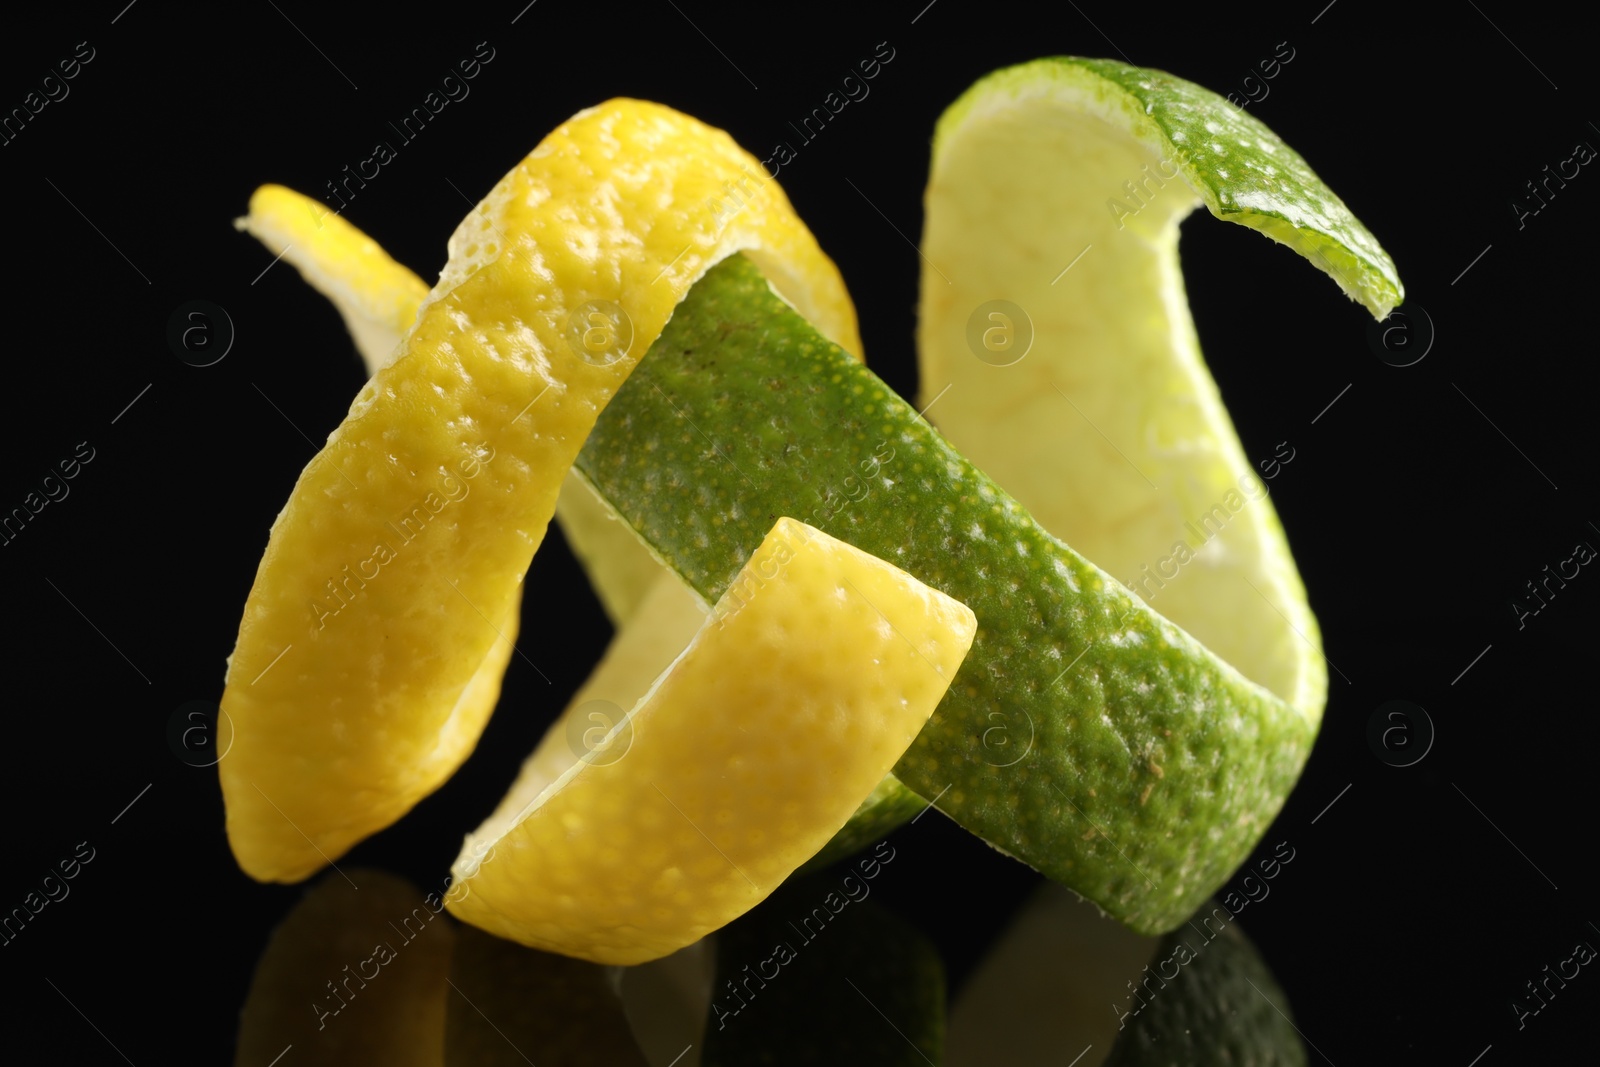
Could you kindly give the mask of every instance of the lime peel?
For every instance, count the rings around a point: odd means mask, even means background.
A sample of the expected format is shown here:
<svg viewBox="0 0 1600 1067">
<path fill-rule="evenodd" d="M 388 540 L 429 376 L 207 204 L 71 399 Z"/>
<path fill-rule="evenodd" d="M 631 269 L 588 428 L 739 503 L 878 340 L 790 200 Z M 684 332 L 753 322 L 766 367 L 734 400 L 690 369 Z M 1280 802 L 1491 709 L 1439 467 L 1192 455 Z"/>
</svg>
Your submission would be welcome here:
<svg viewBox="0 0 1600 1067">
<path fill-rule="evenodd" d="M 1161 72 L 1068 57 L 1026 63 L 982 78 L 939 119 L 926 202 L 918 340 L 923 406 L 940 401 L 929 416 L 965 455 L 1017 499 L 1047 529 L 1120 580 L 1241 672 L 1289 701 L 1313 725 L 1320 721 L 1328 684 L 1319 631 L 1276 512 L 1242 447 L 1200 350 L 1178 263 L 1178 224 L 1201 202 L 1220 218 L 1245 223 L 1295 247 L 1381 316 L 1403 295 L 1391 261 L 1370 234 L 1299 156 L 1261 123 L 1208 90 Z M 997 297 L 1004 297 L 1029 337 L 1025 360 L 1003 367 L 975 358 L 970 319 Z"/>
<path fill-rule="evenodd" d="M 1028 99 L 1069 102 L 1081 112 L 1099 118 L 1146 145 L 1163 163 L 1173 163 L 1213 216 L 1255 228 L 1299 252 L 1335 280 L 1346 293 L 1382 320 L 1405 296 L 1394 262 L 1371 233 L 1323 182 L 1305 160 L 1259 119 L 1206 88 L 1164 72 L 1103 59 L 1056 56 L 1008 67 L 979 79 L 939 117 L 933 139 L 935 160 L 956 130 L 968 122 L 986 123 Z M 1137 168 L 1103 186 L 1107 200 L 1122 195 L 1120 179 L 1140 180 Z M 1093 210 L 1104 210 L 1096 197 Z"/>
<path fill-rule="evenodd" d="M 978 836 L 1089 897 L 1133 928 L 1155 933 L 1181 922 L 1246 857 L 1296 780 L 1316 729 L 1301 713 L 1239 673 L 1046 531 L 868 370 L 820 336 L 776 295 L 753 265 L 736 256 L 704 277 L 596 425 L 577 462 L 584 475 L 707 600 L 723 594 L 760 540 L 767 515 L 809 508 L 819 485 L 841 484 L 869 455 L 883 458 L 859 504 L 838 511 L 820 528 L 896 565 L 973 608 L 980 627 L 971 652 L 937 712 L 894 771 L 899 779 Z M 1021 762 L 983 743 L 998 714 L 1030 748 Z M 685 419 L 717 444 L 712 449 Z"/>
</svg>

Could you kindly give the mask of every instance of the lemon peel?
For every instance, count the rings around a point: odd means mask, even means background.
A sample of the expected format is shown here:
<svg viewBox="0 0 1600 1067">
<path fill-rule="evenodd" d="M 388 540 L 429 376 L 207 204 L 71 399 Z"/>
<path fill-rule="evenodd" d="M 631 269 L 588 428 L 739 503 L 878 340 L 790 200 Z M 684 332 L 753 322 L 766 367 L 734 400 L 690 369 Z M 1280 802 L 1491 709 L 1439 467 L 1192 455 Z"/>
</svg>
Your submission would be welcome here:
<svg viewBox="0 0 1600 1067">
<path fill-rule="evenodd" d="M 557 504 L 557 519 L 618 629 L 606 652 L 524 764 L 515 789 L 525 796 L 535 795 L 571 764 L 575 747 L 592 734 L 614 725 L 623 716 L 621 705 L 642 691 L 671 664 L 702 624 L 711 607 L 684 583 L 575 468 L 569 471 Z M 252 198 L 250 215 L 236 224 L 299 269 L 304 278 L 339 308 L 370 376 L 391 363 L 427 288 L 420 278 L 387 256 L 373 239 L 341 219 L 325 226 L 326 210 L 309 198 L 280 186 L 263 186 Z M 801 868 L 816 870 L 874 841 L 928 806 L 890 774 L 886 775 L 836 837 Z"/>
<path fill-rule="evenodd" d="M 550 134 L 467 217 L 450 240 L 451 258 L 402 339 L 400 353 L 355 398 L 349 414 L 304 472 L 274 525 L 246 606 L 221 705 L 236 729 L 235 748 L 221 770 L 230 844 L 243 870 L 259 880 L 297 881 L 396 819 L 445 780 L 469 754 L 495 701 L 514 636 L 521 579 L 554 511 L 561 483 L 596 416 L 653 340 L 689 287 L 711 264 L 740 249 L 757 256 L 786 297 L 830 335 L 859 350 L 853 310 L 835 269 L 774 184 L 759 186 L 730 218 L 715 198 L 757 164 L 724 133 L 659 105 L 621 99 L 582 112 Z M 632 327 L 633 347 L 612 361 L 594 363 L 566 342 L 569 319 L 592 301 L 609 301 Z"/>
<path fill-rule="evenodd" d="M 615 729 L 627 729 L 632 744 L 617 761 L 576 760 L 547 785 L 539 760 L 466 844 L 451 873 L 468 892 L 447 902 L 452 913 L 476 926 L 526 945 L 609 964 L 635 964 L 665 956 L 719 928 L 759 903 L 836 833 L 910 745 L 955 675 L 977 629 L 970 609 L 894 567 L 791 518 L 779 518 L 691 643 Z"/>
<path fill-rule="evenodd" d="M 376 241 L 324 206 L 286 187 L 268 184 L 252 193 L 248 215 L 235 221 L 235 228 L 249 233 L 299 271 L 304 279 L 336 306 L 372 375 L 396 358 L 401 339 L 414 322 L 429 288 L 422 280 L 387 254 Z"/>
</svg>

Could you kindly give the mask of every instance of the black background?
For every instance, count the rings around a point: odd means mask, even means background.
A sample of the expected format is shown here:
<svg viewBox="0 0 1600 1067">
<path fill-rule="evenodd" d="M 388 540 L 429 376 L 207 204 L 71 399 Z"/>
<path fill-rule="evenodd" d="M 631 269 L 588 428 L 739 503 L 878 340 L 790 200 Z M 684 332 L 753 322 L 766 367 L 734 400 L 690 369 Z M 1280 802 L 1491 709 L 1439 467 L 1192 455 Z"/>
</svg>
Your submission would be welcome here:
<svg viewBox="0 0 1600 1067">
<path fill-rule="evenodd" d="M 5 1049 L 45 1044 L 65 1063 L 136 1063 L 228 1057 L 250 972 L 269 932 L 303 890 L 251 883 L 228 853 L 216 776 L 175 759 L 165 727 L 185 701 L 215 700 L 267 529 L 315 447 L 340 421 L 364 374 L 334 310 L 231 223 L 256 185 L 273 180 L 316 195 L 484 40 L 496 51 L 480 77 L 353 200 L 345 215 L 430 281 L 461 215 L 546 133 L 577 110 L 618 94 L 658 100 L 725 128 L 760 156 L 883 40 L 896 57 L 779 179 L 853 290 L 871 364 L 904 395 L 915 393 L 916 250 L 931 131 L 938 113 L 982 73 L 1047 54 L 1122 56 L 1228 93 L 1284 40 L 1296 53 L 1252 110 L 1299 150 L 1386 246 L 1438 333 L 1424 361 L 1397 369 L 1374 356 L 1364 313 L 1287 249 L 1198 213 L 1185 225 L 1182 252 L 1200 338 L 1250 457 L 1288 440 L 1297 456 L 1271 486 L 1337 671 L 1318 748 L 1266 843 L 1291 841 L 1298 859 L 1240 919 L 1287 989 L 1316 1063 L 1420 1062 L 1492 1065 L 1593 1052 L 1600 979 L 1589 967 L 1520 1032 L 1509 1003 L 1541 969 L 1600 939 L 1593 870 L 1594 630 L 1600 583 L 1588 567 L 1520 631 L 1509 598 L 1583 539 L 1600 547 L 1594 466 L 1593 257 L 1600 178 L 1588 166 L 1520 230 L 1511 198 L 1581 141 L 1600 147 L 1590 33 L 1497 3 L 1449 5 L 1425 22 L 1392 24 L 1396 5 L 1344 0 L 1195 14 L 1192 5 L 1070 4 L 1045 17 L 1028 4 L 957 1 L 714 9 L 684 0 L 617 9 L 553 0 L 450 6 L 422 20 L 381 4 L 359 13 L 282 0 L 232 10 L 122 1 L 36 10 L 0 41 L 0 110 L 13 107 L 84 40 L 96 57 L 0 154 L 9 258 L 0 509 L 10 510 L 85 439 L 96 458 L 0 555 L 6 629 L 3 911 L 12 908 L 82 840 L 97 852 L 61 900 L 0 949 Z M 550 682 L 514 658 L 500 708 L 476 753 L 447 786 L 349 857 L 433 886 L 602 649 L 610 628 L 555 528 L 529 574 L 521 646 Z M 882 894 L 938 942 L 958 982 L 1036 879 L 940 818 L 912 827 Z M 166 344 L 168 316 L 193 298 L 223 305 L 238 331 L 229 356 L 207 369 L 182 364 Z M 1365 739 L 1369 715 L 1392 698 L 1426 707 L 1438 734 L 1428 757 L 1408 769 L 1385 766 Z"/>
</svg>

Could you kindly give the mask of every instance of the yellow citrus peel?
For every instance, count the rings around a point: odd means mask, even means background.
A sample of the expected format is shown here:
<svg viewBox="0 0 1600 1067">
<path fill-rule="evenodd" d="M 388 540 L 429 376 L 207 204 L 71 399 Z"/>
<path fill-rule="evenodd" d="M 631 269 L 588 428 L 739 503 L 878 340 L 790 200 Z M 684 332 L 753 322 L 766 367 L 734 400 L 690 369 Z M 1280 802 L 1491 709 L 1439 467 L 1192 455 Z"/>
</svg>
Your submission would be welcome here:
<svg viewBox="0 0 1600 1067">
<path fill-rule="evenodd" d="M 837 272 L 775 184 L 754 182 L 760 164 L 722 132 L 660 105 L 620 98 L 579 114 L 552 133 L 469 214 L 450 239 L 450 259 L 390 362 L 358 394 L 347 417 L 303 473 L 275 523 L 246 606 L 221 705 L 235 729 L 235 748 L 220 766 L 230 843 L 244 871 L 262 881 L 298 881 L 400 816 L 447 778 L 470 752 L 495 701 L 515 630 L 521 580 L 550 520 L 563 481 L 595 419 L 693 284 L 712 264 L 741 249 L 762 265 L 775 288 L 831 339 L 859 352 L 853 309 Z M 594 302 L 605 302 L 632 343 L 600 361 L 569 338 L 585 336 Z M 252 202 L 253 230 L 284 233 L 319 224 L 269 189 Z M 323 217 L 328 236 L 309 252 L 337 251 L 356 239 Z M 371 316 L 392 326 L 404 311 Z"/>
<path fill-rule="evenodd" d="M 467 891 L 448 905 L 455 915 L 493 933 L 535 947 L 611 964 L 635 964 L 664 956 L 721 927 L 761 901 L 836 833 L 904 753 L 939 702 L 971 644 L 977 622 L 968 608 L 884 562 L 795 520 L 781 518 L 685 651 L 612 733 L 629 739 L 626 750 L 605 760 L 567 756 L 568 768 L 549 782 L 550 763 L 536 758 L 497 810 L 469 840 L 451 873 Z"/>
</svg>

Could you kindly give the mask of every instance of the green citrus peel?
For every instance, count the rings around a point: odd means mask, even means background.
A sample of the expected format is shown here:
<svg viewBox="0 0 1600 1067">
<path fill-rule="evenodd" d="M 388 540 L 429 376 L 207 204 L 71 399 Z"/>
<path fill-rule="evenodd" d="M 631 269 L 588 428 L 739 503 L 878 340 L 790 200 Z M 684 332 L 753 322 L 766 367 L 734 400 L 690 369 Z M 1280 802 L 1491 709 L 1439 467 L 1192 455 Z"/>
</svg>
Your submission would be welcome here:
<svg viewBox="0 0 1600 1067">
<path fill-rule="evenodd" d="M 860 499 L 810 518 L 820 529 L 898 567 L 973 609 L 980 627 L 971 649 L 934 716 L 895 769 L 897 778 L 985 840 L 1074 888 L 1137 929 L 1163 930 L 1179 923 L 1245 858 L 1292 787 L 1315 733 L 1306 716 L 1240 674 L 1042 528 L 866 368 L 820 336 L 781 300 L 751 263 L 737 256 L 701 280 L 598 421 L 576 464 L 583 475 L 701 597 L 718 600 L 778 514 L 806 513 L 848 480 L 866 488 Z M 1008 730 L 1011 746 L 996 746 L 996 728 Z"/>
</svg>

